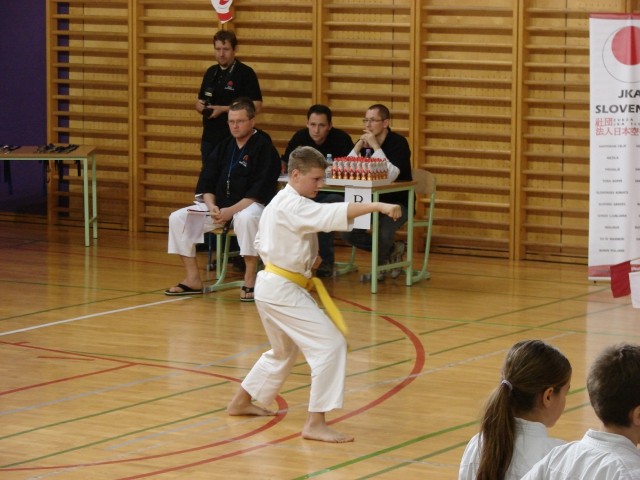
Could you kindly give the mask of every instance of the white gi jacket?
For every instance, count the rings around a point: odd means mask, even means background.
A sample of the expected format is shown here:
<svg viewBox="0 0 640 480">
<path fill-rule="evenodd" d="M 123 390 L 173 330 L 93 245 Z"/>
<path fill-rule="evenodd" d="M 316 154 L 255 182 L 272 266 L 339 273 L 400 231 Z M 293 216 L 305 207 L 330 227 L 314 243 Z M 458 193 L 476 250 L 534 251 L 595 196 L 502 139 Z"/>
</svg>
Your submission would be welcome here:
<svg viewBox="0 0 640 480">
<path fill-rule="evenodd" d="M 347 347 L 345 338 L 315 301 L 309 291 L 275 273 L 263 270 L 258 273 L 255 289 L 255 302 L 272 349 L 262 354 L 242 383 L 242 387 L 258 402 L 268 405 L 273 402 L 294 365 L 299 351 L 303 354 L 311 369 L 311 388 L 308 408 L 309 412 L 325 412 L 342 407 L 346 372 Z M 255 245 L 264 262 L 311 278 L 311 269 L 318 254 L 317 232 L 347 230 L 350 224 L 347 215 L 348 203 L 343 202 L 323 204 L 301 196 L 292 186 L 288 185 L 275 196 L 264 210 L 260 219 Z"/>
<path fill-rule="evenodd" d="M 264 263 L 270 263 L 286 270 L 301 274 L 308 278 L 312 276 L 311 269 L 318 254 L 317 232 L 346 231 L 354 224 L 347 218 L 348 203 L 342 202 L 323 204 L 302 196 L 292 187 L 287 184 L 271 201 L 262 213 L 255 241 L 256 248 Z M 270 272 L 260 272 L 261 280 L 268 280 L 269 288 L 256 288 L 255 299 L 279 305 L 296 305 L 296 297 L 301 289 L 284 278 Z"/>
<path fill-rule="evenodd" d="M 529 421 L 516 417 L 516 432 L 513 456 L 504 480 L 520 480 L 524 474 L 528 472 L 534 464 L 548 453 L 555 447 L 564 444 L 563 440 L 553 438 L 548 436 L 546 427 L 542 423 Z M 480 432 L 470 440 L 463 454 L 459 471 L 459 480 L 475 480 L 480 461 Z"/>
<path fill-rule="evenodd" d="M 582 439 L 553 449 L 550 453 L 537 463 L 522 479 L 531 480 L 544 479 L 555 480 L 640 480 L 640 452 L 630 440 L 620 435 L 589 429 Z"/>
</svg>

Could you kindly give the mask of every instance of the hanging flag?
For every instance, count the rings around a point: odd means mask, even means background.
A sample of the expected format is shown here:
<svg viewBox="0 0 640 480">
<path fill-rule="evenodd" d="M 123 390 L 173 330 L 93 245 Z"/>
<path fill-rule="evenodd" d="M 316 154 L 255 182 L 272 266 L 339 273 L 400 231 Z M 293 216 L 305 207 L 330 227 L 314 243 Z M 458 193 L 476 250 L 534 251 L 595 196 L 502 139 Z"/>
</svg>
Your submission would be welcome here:
<svg viewBox="0 0 640 480">
<path fill-rule="evenodd" d="M 232 20 L 233 16 L 230 10 L 233 0 L 211 0 L 213 7 L 215 10 L 221 23 L 225 23 Z"/>
<path fill-rule="evenodd" d="M 612 290 L 613 297 L 620 297 L 630 295 L 631 292 L 629 274 L 631 271 L 631 261 L 626 261 L 612 266 L 610 266 L 611 292 Z"/>
</svg>

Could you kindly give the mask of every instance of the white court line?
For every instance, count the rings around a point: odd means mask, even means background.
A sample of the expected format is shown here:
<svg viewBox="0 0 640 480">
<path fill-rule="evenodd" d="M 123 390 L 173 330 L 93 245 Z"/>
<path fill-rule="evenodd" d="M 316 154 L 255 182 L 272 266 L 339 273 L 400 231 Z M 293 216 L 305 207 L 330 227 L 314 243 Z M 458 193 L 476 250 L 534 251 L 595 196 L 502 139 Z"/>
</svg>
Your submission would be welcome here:
<svg viewBox="0 0 640 480">
<path fill-rule="evenodd" d="M 130 307 L 98 313 L 49 323 L 6 332 L 0 332 L 0 336 L 11 335 L 11 334 L 20 333 L 32 330 L 68 323 L 80 320 L 112 314 L 116 313 L 159 305 L 188 299 L 189 297 L 181 297 L 157 302 Z"/>
</svg>

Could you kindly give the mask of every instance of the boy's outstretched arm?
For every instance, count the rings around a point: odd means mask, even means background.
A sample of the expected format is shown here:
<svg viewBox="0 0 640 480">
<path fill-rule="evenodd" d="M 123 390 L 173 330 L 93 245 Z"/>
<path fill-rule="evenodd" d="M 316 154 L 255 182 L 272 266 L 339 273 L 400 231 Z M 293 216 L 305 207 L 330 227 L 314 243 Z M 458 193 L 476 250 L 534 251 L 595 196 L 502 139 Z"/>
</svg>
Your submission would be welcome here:
<svg viewBox="0 0 640 480">
<path fill-rule="evenodd" d="M 370 203 L 349 203 L 347 214 L 348 218 L 351 219 L 366 214 L 376 212 L 389 216 L 394 220 L 396 220 L 402 215 L 401 207 L 397 205 L 380 202 L 374 202 Z"/>
</svg>

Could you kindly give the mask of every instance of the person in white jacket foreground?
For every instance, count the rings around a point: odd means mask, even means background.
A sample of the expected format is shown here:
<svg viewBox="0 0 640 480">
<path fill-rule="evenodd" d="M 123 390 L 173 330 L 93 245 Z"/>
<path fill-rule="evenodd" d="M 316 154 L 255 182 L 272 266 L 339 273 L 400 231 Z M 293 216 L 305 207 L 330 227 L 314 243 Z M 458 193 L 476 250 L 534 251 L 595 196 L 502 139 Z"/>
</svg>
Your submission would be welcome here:
<svg viewBox="0 0 640 480">
<path fill-rule="evenodd" d="M 529 473 L 524 476 L 522 480 L 554 480 L 559 479 L 602 480 L 640 480 L 640 401 L 640 345 L 623 344 L 606 348 L 597 358 L 590 370 L 587 380 L 587 388 L 591 404 L 602 423 L 600 430 L 589 429 L 582 439 L 554 449 L 534 466 Z"/>
<path fill-rule="evenodd" d="M 479 433 L 474 436 L 465 449 L 459 471 L 459 480 L 519 480 L 533 465 L 553 448 L 565 442 L 547 436 L 547 429 L 553 426 L 563 412 L 572 372 L 570 362 L 559 350 L 540 340 L 526 340 L 517 343 L 510 349 L 503 364 L 501 381 L 487 401 Z"/>
</svg>

